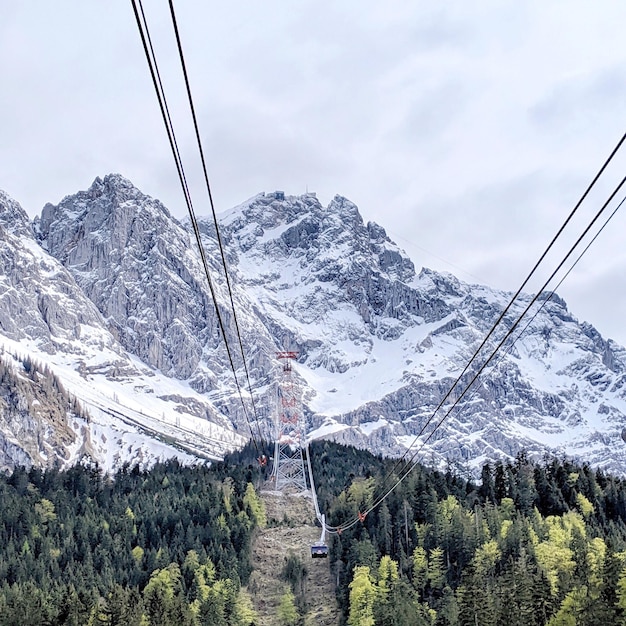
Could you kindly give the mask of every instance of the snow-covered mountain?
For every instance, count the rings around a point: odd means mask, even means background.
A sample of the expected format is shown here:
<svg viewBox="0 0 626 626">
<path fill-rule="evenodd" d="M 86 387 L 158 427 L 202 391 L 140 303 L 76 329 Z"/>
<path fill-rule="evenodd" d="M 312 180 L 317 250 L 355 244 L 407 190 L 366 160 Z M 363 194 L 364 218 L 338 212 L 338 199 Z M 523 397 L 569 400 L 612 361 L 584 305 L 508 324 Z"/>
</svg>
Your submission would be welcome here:
<svg viewBox="0 0 626 626">
<path fill-rule="evenodd" d="M 231 422 L 214 409 L 209 401 L 190 387 L 173 381 L 125 349 L 114 335 L 116 327 L 105 318 L 81 288 L 70 271 L 43 249 L 35 238 L 27 216 L 18 203 L 0 193 L 0 362 L 11 374 L 0 389 L 0 452 L 0 467 L 9 467 L 18 462 L 66 463 L 86 454 L 110 468 L 129 460 L 150 461 L 175 455 L 190 460 L 198 455 L 215 458 L 246 440 L 233 430 Z M 39 410 L 36 421 L 29 423 L 17 418 L 10 396 L 23 393 L 13 381 L 26 379 L 24 363 L 28 360 L 56 375 L 69 395 L 79 401 L 87 420 L 70 411 L 60 420 L 56 411 Z M 22 402 L 22 409 L 36 399 L 41 403 L 41 393 Z M 67 431 L 64 437 L 58 438 L 59 426 Z M 41 221 L 34 225 L 38 233 Z"/>
<path fill-rule="evenodd" d="M 451 275 L 423 269 L 417 274 L 412 263 L 377 224 L 364 224 L 355 205 L 338 195 L 325 209 L 313 195 L 284 198 L 279 194 L 259 195 L 223 216 L 223 233 L 236 260 L 234 269 L 239 283 L 258 304 L 260 317 L 274 333 L 281 332 L 300 353 L 298 373 L 304 378 L 312 437 L 331 435 L 340 440 L 394 455 L 413 443 L 418 450 L 433 428 L 429 426 L 420 440 L 415 439 L 512 296 L 480 285 L 466 285 Z M 427 462 L 444 458 L 472 466 L 494 457 L 513 456 L 523 449 L 534 455 L 566 453 L 622 472 L 626 470 L 626 455 L 620 433 L 626 421 L 625 391 L 626 351 L 612 341 L 603 339 L 592 326 L 576 321 L 561 299 L 546 293 L 531 312 L 539 311 L 520 339 L 500 357 L 446 420 L 418 456 Z M 523 295 L 514 311 L 521 312 L 531 299 Z M 507 330 L 503 328 L 489 347 L 494 347 Z M 444 410 L 432 422 L 433 427 L 444 414 Z"/>
<path fill-rule="evenodd" d="M 209 267 L 227 332 L 243 400 L 237 390 L 206 281 L 188 225 L 176 221 L 162 204 L 141 193 L 120 175 L 110 175 L 54 206 L 49 204 L 31 225 L 19 205 L 5 195 L 0 196 L 0 343 L 18 371 L 25 356 L 49 368 L 83 409 L 84 416 L 68 413 L 67 426 L 75 438 L 58 454 L 66 463 L 85 453 L 109 467 L 123 462 L 174 454 L 216 457 L 245 440 L 249 423 L 271 438 L 277 374 L 276 350 L 289 349 L 300 353 L 294 368 L 301 386 L 304 410 L 311 437 L 327 436 L 389 454 L 418 449 L 445 412 L 439 413 L 418 441 L 416 437 L 509 300 L 510 294 L 461 282 L 453 276 L 426 269 L 416 272 L 412 262 L 377 223 L 364 224 L 356 205 L 338 195 L 324 208 L 313 194 L 286 197 L 280 192 L 258 195 L 221 216 L 220 233 L 225 244 L 239 326 L 254 399 L 250 402 L 212 220 L 199 221 Z M 532 310 L 537 313 L 521 338 L 501 355 L 417 455 L 428 463 L 449 460 L 472 468 L 484 460 L 512 456 L 524 448 L 530 455 L 567 454 L 626 474 L 626 451 L 619 435 L 626 422 L 625 382 L 626 351 L 585 323 L 578 323 L 560 298 L 544 293 Z M 19 447 L 21 430 L 2 421 L 0 408 L 0 442 Z M 524 295 L 515 307 L 520 312 L 531 299 Z M 50 460 L 34 456 L 23 449 L 35 463 Z"/>
</svg>

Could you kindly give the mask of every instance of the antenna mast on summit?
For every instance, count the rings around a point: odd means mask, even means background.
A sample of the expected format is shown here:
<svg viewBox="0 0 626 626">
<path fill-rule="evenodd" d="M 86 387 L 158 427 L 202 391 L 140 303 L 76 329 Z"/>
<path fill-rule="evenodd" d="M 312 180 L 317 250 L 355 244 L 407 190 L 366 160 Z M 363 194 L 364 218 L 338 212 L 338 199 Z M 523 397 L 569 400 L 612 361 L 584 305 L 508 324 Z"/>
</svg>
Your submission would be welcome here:
<svg viewBox="0 0 626 626">
<path fill-rule="evenodd" d="M 305 434 L 304 422 L 299 394 L 299 389 L 293 378 L 291 363 L 297 356 L 297 352 L 291 351 L 277 352 L 277 358 L 283 363 L 278 385 L 276 419 L 275 423 L 276 433 L 274 460 L 272 475 L 276 491 L 284 492 L 289 491 L 306 491 L 307 487 L 303 453 Z"/>
</svg>

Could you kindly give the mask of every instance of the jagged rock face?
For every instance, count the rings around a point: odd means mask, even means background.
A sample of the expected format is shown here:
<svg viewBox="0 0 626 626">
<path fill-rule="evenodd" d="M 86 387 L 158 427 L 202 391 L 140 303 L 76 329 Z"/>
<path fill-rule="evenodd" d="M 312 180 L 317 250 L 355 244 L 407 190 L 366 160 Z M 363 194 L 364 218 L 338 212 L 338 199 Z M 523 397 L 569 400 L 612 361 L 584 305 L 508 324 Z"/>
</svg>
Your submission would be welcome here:
<svg viewBox="0 0 626 626">
<path fill-rule="evenodd" d="M 19 203 L 6 194 L 4 191 L 0 190 L 0 223 L 6 231 L 16 236 L 27 235 L 31 235 L 30 222 L 28 216 Z"/>
<path fill-rule="evenodd" d="M 150 366 L 178 378 L 188 378 L 195 370 L 207 345 L 214 347 L 219 343 L 214 309 L 208 298 L 196 257 L 191 251 L 189 235 L 160 202 L 141 193 L 120 175 L 110 175 L 95 181 L 89 190 L 64 198 L 59 205 L 46 204 L 37 225 L 38 236 L 43 247 L 64 264 L 107 321 L 111 331 L 126 349 L 139 357 Z"/>
<path fill-rule="evenodd" d="M 589 324 L 577 322 L 560 298 L 545 293 L 532 308 L 532 321 L 515 343 L 508 342 L 456 408 L 446 414 L 464 387 L 455 390 L 441 407 L 442 401 L 512 296 L 425 268 L 416 273 L 413 264 L 376 223 L 364 224 L 356 206 L 338 195 L 324 208 L 313 194 L 290 196 L 278 193 L 258 195 L 220 217 L 220 232 L 225 245 L 239 326 L 261 432 L 269 436 L 274 415 L 277 371 L 276 349 L 298 350 L 296 369 L 311 437 L 327 436 L 389 454 L 399 454 L 411 446 L 409 457 L 428 462 L 451 460 L 471 469 L 485 460 L 511 456 L 523 449 L 533 455 L 570 454 L 626 474 L 626 450 L 619 436 L 626 419 L 626 350 L 604 338 Z M 170 438 L 189 442 L 207 420 L 219 430 L 206 433 L 208 442 L 222 436 L 235 446 L 243 440 L 227 428 L 232 423 L 245 435 L 252 412 L 214 227 L 210 219 L 199 222 L 218 304 L 244 400 L 240 400 L 216 318 L 216 313 L 189 227 L 176 221 L 159 202 L 146 196 L 119 175 L 110 175 L 56 205 L 47 205 L 32 227 L 10 199 L 0 196 L 0 262 L 5 271 L 0 283 L 0 331 L 7 339 L 35 338 L 41 350 L 81 354 L 90 336 L 98 336 L 106 349 L 120 359 L 101 380 L 102 359 L 92 350 L 90 358 L 65 360 L 76 374 L 93 386 L 116 383 L 115 393 L 125 394 L 124 410 L 153 395 L 155 408 L 145 414 L 133 408 L 132 424 L 145 422 Z M 494 336 L 462 379 L 468 383 L 506 332 L 503 328 Z M 531 300 L 524 295 L 506 318 L 511 321 Z"/>
<path fill-rule="evenodd" d="M 312 369 L 322 368 L 333 373 L 345 373 L 350 369 L 367 363 L 376 343 L 397 341 L 410 329 L 440 323 L 435 331 L 440 333 L 460 329 L 456 334 L 472 340 L 477 329 L 467 329 L 463 314 L 458 312 L 458 303 L 468 295 L 457 279 L 425 269 L 416 277 L 412 261 L 387 237 L 383 228 L 375 223 L 364 224 L 356 206 L 338 195 L 324 208 L 313 194 L 295 197 L 272 194 L 261 194 L 226 214 L 221 219 L 222 234 L 233 256 L 233 269 L 239 281 L 258 304 L 259 314 L 273 336 L 301 352 L 299 361 Z M 470 301 L 483 318 L 492 305 L 477 298 Z"/>
<path fill-rule="evenodd" d="M 76 350 L 80 342 L 98 341 L 113 344 L 112 338 L 100 333 L 101 317 L 76 284 L 69 273 L 54 259 L 43 252 L 34 239 L 27 216 L 19 205 L 1 192 L 0 199 L 0 333 L 16 342 L 28 339 L 36 340 L 43 349 L 49 352 Z"/>
<path fill-rule="evenodd" d="M 558 296 L 544 294 L 531 312 L 543 306 L 519 340 L 509 343 L 432 436 L 431 432 L 462 391 L 462 386 L 436 414 L 440 403 L 510 299 L 510 294 L 460 282 L 455 277 L 423 268 L 416 277 L 412 263 L 377 224 L 364 225 L 354 204 L 338 196 L 324 209 L 313 195 L 283 198 L 282 194 L 262 194 L 222 216 L 223 234 L 234 255 L 236 276 L 258 302 L 259 315 L 274 336 L 284 338 L 300 352 L 298 373 L 303 377 L 307 416 L 314 435 L 330 435 L 339 440 L 395 455 L 412 443 L 417 459 L 448 459 L 470 467 L 483 460 L 514 455 L 523 449 L 538 456 L 547 452 L 573 454 L 622 472 L 626 469 L 626 456 L 619 434 L 626 419 L 626 397 L 623 393 L 626 352 L 613 342 L 604 340 L 590 324 L 579 324 Z M 464 378 L 468 382 L 507 331 L 503 327 L 487 346 Z M 506 318 L 510 320 L 531 301 L 524 295 Z"/>
<path fill-rule="evenodd" d="M 84 292 L 92 286 L 80 272 L 72 273 L 42 247 L 33 234 L 47 245 L 43 232 L 54 232 L 53 244 L 68 252 L 66 262 L 74 251 L 68 241 L 80 242 L 82 227 L 74 222 L 78 215 L 69 213 L 52 227 L 53 211 L 48 207 L 45 220 L 38 219 L 31 225 L 21 207 L 2 192 L 0 196 L 0 350 L 18 360 L 28 356 L 55 372 L 91 418 L 74 433 L 82 445 L 64 443 L 66 424 L 38 410 L 43 404 L 30 387 L 23 387 L 19 406 L 0 409 L 0 464 L 9 467 L 19 464 L 44 464 L 55 455 L 45 446 L 55 441 L 56 459 L 74 462 L 84 454 L 111 470 L 126 462 L 149 463 L 164 456 L 177 455 L 181 458 L 216 458 L 244 441 L 244 437 L 233 431 L 232 421 L 209 400 L 192 391 L 187 380 L 179 386 L 125 350 L 106 327 L 111 326 Z M 99 257 L 107 247 L 94 247 L 94 261 L 87 260 L 83 249 L 84 266 L 105 269 L 106 263 Z M 141 289 L 141 298 L 150 298 L 150 285 Z M 108 289 L 115 281 L 101 280 L 98 284 Z M 124 323 L 124 328 L 133 328 L 132 314 Z M 128 246 L 135 254 L 130 233 Z M 74 277 L 83 279 L 84 291 Z M 118 199 L 123 196 L 123 189 L 116 191 Z M 159 275 L 160 268 L 155 267 L 152 274 Z M 92 187 L 92 196 L 100 197 Z M 160 294 L 153 297 L 161 303 Z M 170 282 L 162 276 L 161 283 Z"/>
<path fill-rule="evenodd" d="M 235 269 L 241 282 L 260 304 L 259 311 L 274 337 L 299 350 L 313 368 L 319 366 L 341 373 L 357 362 L 365 362 L 375 340 L 398 338 L 405 329 L 422 321 L 430 322 L 447 316 L 450 312 L 447 304 L 435 293 L 426 294 L 410 285 L 415 276 L 413 263 L 388 238 L 383 228 L 373 223 L 364 224 L 356 206 L 338 195 L 324 208 L 313 194 L 284 199 L 280 194 L 258 195 L 221 218 L 224 239 L 236 255 Z M 335 343 L 338 336 L 352 344 L 352 357 L 347 357 Z"/>
<path fill-rule="evenodd" d="M 105 319 L 109 330 L 127 351 L 137 356 L 147 365 L 171 377 L 187 381 L 197 391 L 204 393 L 217 392 L 213 399 L 218 410 L 236 425 L 246 428 L 246 409 L 250 418 L 251 406 L 244 408 L 233 388 L 234 382 L 213 300 L 196 245 L 188 229 L 175 220 L 161 203 L 140 192 L 129 181 L 118 175 L 109 175 L 102 179 L 96 179 L 90 189 L 65 198 L 56 206 L 47 203 L 34 227 L 42 247 L 62 263 Z M 267 331 L 254 317 L 252 305 L 241 292 L 234 293 L 250 373 L 258 380 L 265 376 L 270 366 L 268 356 L 276 350 Z M 235 336 L 235 324 L 230 306 L 215 236 L 203 237 L 212 284 L 218 300 L 240 386 L 245 388 L 241 355 Z M 258 403 L 267 419 L 268 411 L 266 399 L 260 398 Z M 264 430 L 268 435 L 272 420 L 265 419 Z M 225 395 L 221 389 L 225 383 L 229 391 Z"/>
</svg>

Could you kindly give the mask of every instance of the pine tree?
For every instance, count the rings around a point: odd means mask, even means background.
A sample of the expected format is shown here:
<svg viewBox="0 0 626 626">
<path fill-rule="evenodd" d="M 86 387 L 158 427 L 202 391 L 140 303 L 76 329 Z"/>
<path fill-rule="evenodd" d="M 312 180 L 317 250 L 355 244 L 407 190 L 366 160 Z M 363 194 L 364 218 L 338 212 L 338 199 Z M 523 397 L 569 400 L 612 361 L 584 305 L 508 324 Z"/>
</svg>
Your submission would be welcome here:
<svg viewBox="0 0 626 626">
<path fill-rule="evenodd" d="M 421 598 L 422 598 L 428 581 L 428 560 L 426 550 L 418 545 L 413 552 L 413 583 Z"/>
</svg>

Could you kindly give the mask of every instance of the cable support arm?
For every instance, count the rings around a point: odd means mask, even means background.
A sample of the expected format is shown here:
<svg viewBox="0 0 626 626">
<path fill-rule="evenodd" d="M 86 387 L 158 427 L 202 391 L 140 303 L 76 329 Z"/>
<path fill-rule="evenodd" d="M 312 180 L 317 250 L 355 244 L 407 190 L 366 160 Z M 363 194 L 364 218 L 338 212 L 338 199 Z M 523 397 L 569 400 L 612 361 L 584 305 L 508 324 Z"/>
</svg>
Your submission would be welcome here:
<svg viewBox="0 0 626 626">
<path fill-rule="evenodd" d="M 324 517 L 320 510 L 315 486 L 310 458 L 310 449 L 308 443 L 307 443 L 305 448 L 307 459 L 308 470 L 312 496 L 317 519 L 321 522 Z"/>
</svg>

